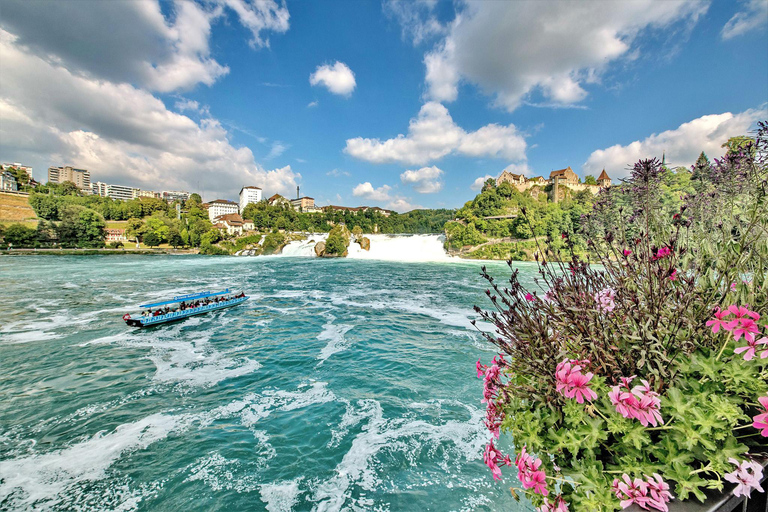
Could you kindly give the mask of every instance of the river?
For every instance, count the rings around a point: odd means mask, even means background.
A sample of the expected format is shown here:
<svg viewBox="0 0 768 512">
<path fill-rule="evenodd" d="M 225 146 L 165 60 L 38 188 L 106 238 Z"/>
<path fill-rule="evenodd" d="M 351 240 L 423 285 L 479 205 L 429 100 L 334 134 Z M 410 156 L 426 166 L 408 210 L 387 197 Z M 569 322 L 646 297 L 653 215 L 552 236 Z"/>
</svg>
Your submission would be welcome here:
<svg viewBox="0 0 768 512">
<path fill-rule="evenodd" d="M 518 482 L 507 468 L 504 481 L 495 484 L 481 457 L 489 435 L 483 425 L 482 382 L 475 377 L 475 361 L 492 359 L 494 354 L 470 325 L 473 304 L 486 305 L 478 262 L 455 260 L 432 253 L 436 237 L 393 238 L 354 259 L 312 259 L 296 242 L 290 256 L 264 257 L 135 256 L 10 256 L 1 258 L 0 343 L 0 509 L 203 511 L 370 510 L 374 511 L 531 510 L 511 498 L 508 488 Z M 252 298 L 242 306 L 143 331 L 126 327 L 120 316 L 142 303 L 180 294 L 227 287 L 245 291 Z M 503 263 L 488 264 L 500 279 L 510 272 Z M 522 273 L 533 279 L 533 264 L 520 262 Z M 424 261 L 400 262 L 411 249 Z"/>
</svg>

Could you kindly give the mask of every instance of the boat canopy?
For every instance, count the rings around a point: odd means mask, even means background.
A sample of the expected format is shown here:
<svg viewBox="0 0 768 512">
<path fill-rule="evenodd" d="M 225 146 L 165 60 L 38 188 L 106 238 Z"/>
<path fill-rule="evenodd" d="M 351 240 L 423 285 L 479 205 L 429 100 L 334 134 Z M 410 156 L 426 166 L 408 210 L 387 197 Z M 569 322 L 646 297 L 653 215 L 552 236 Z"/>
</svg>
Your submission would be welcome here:
<svg viewBox="0 0 768 512">
<path fill-rule="evenodd" d="M 178 303 L 183 301 L 201 299 L 203 298 L 231 293 L 228 288 L 224 290 L 217 292 L 212 292 L 208 291 L 199 293 L 176 296 L 171 300 L 148 304 L 140 305 L 139 308 L 150 308 L 165 305 Z"/>
</svg>

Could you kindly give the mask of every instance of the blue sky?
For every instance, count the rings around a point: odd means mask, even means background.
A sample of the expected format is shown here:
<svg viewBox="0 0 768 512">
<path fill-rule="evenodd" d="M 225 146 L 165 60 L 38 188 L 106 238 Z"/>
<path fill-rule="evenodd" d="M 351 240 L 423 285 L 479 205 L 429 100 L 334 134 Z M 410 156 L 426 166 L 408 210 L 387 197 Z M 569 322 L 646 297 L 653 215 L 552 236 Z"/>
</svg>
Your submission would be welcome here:
<svg viewBox="0 0 768 512">
<path fill-rule="evenodd" d="M 614 178 L 625 176 L 627 166 L 639 158 L 665 154 L 672 164 L 690 165 L 702 149 L 714 158 L 726 137 L 746 133 L 757 120 L 768 118 L 768 0 L 736 1 L 498 2 L 366 1 L 288 2 L 233 0 L 187 2 L 4 1 L 0 30 L 0 160 L 32 165 L 39 180 L 49 165 L 73 165 L 91 169 L 92 179 L 159 190 L 181 189 L 203 193 L 205 199 L 235 199 L 241 185 L 260 185 L 266 194 L 294 195 L 297 184 L 319 204 L 374 205 L 405 211 L 417 207 L 457 207 L 473 197 L 481 180 L 507 168 L 534 177 L 569 165 L 581 176 L 605 169 Z"/>
</svg>

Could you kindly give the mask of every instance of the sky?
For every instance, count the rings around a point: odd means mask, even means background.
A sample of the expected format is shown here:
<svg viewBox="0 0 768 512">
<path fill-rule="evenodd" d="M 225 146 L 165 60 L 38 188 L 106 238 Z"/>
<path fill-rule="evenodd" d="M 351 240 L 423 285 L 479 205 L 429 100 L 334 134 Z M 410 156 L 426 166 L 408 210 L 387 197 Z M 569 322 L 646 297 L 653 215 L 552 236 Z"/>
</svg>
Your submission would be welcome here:
<svg viewBox="0 0 768 512">
<path fill-rule="evenodd" d="M 721 144 L 731 136 L 748 134 L 757 121 L 768 119 L 768 0 L 477 1 L 471 0 L 329 0 L 325 1 L 223 0 L 180 1 L 2 0 L 0 7 L 0 161 L 33 165 L 35 179 L 46 181 L 48 166 L 71 165 L 91 171 L 91 180 L 155 190 L 187 190 L 209 199 L 236 199 L 241 186 L 260 186 L 266 198 L 276 193 L 295 198 L 297 185 L 319 205 L 378 206 L 403 212 L 417 208 L 457 208 L 475 196 L 485 178 L 498 176 L 505 169 L 532 177 L 570 166 L 579 176 L 598 175 L 603 167 L 612 179 L 622 178 L 637 159 L 665 156 L 668 164 L 690 166 L 702 150 L 711 158 L 722 156 Z"/>
</svg>

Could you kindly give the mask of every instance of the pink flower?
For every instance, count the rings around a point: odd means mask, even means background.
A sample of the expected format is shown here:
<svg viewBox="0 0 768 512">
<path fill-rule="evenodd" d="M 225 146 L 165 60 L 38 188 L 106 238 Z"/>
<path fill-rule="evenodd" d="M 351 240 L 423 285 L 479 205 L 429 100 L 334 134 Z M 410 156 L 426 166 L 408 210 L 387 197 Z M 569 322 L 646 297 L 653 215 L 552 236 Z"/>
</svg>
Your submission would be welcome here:
<svg viewBox="0 0 768 512">
<path fill-rule="evenodd" d="M 723 319 L 730 314 L 728 310 L 722 310 L 722 312 L 718 306 L 716 311 L 714 313 L 715 319 L 706 322 L 706 326 L 711 327 L 714 334 L 718 333 L 721 327 L 725 330 L 731 331 L 730 327 L 729 329 L 730 323 Z"/>
<path fill-rule="evenodd" d="M 630 419 L 637 419 L 643 426 L 663 424 L 663 419 L 659 411 L 660 405 L 660 399 L 658 393 L 651 390 L 650 385 L 647 380 L 641 380 L 642 385 L 636 386 L 630 390 L 629 383 L 634 377 L 626 379 L 622 378 L 622 384 L 619 386 L 614 386 L 608 396 L 618 413 L 624 417 Z"/>
<path fill-rule="evenodd" d="M 548 498 L 544 497 L 544 503 L 539 508 L 539 512 L 567 512 L 569 511 L 567 503 L 563 500 L 561 496 L 557 496 L 553 502 L 554 503 L 549 503 Z"/>
<path fill-rule="evenodd" d="M 584 399 L 591 401 L 597 398 L 597 394 L 587 386 L 589 382 L 593 377 L 593 373 L 582 374 L 578 372 L 576 373 L 572 373 L 569 377 L 569 388 L 565 390 L 564 395 L 568 398 L 575 398 L 578 404 L 584 403 Z"/>
<path fill-rule="evenodd" d="M 660 475 L 655 473 L 650 477 L 647 476 L 645 481 L 639 478 L 631 479 L 626 473 L 622 475 L 622 480 L 614 479 L 612 486 L 612 490 L 620 502 L 621 508 L 626 508 L 633 504 L 636 504 L 646 510 L 650 507 L 663 512 L 668 512 L 668 508 L 667 504 L 673 497 L 669 490 L 669 486 L 665 483 Z"/>
<path fill-rule="evenodd" d="M 529 478 L 529 484 L 533 489 L 534 493 L 537 493 L 546 496 L 550 493 L 549 492 L 546 487 L 546 473 L 542 470 L 532 472 Z"/>
<path fill-rule="evenodd" d="M 677 269 L 674 269 L 672 273 L 670 274 L 669 279 L 673 281 L 677 280 L 676 279 L 677 273 Z"/>
<path fill-rule="evenodd" d="M 534 296 L 529 292 L 530 293 L 526 293 L 525 298 L 528 301 L 532 301 L 534 300 Z"/>
<path fill-rule="evenodd" d="M 749 317 L 756 321 L 760 319 L 760 315 L 756 312 L 750 311 L 748 307 L 744 306 L 731 305 L 728 309 L 729 312 L 735 315 L 737 319 Z"/>
<path fill-rule="evenodd" d="M 650 493 L 650 499 L 648 503 L 652 507 L 664 512 L 668 511 L 667 503 L 672 499 L 672 495 L 669 491 L 669 486 L 658 473 L 654 473 L 651 477 L 647 477 L 646 481 L 648 485 L 648 489 Z"/>
<path fill-rule="evenodd" d="M 510 465 L 510 460 L 508 456 L 504 456 L 494 445 L 491 439 L 486 446 L 484 454 L 484 461 L 491 470 L 495 481 L 501 479 L 501 470 L 499 466 L 501 462 L 501 466 L 506 465 Z"/>
<path fill-rule="evenodd" d="M 478 360 L 476 364 L 477 372 L 477 378 L 483 378 L 485 371 L 486 366 L 481 364 L 480 360 Z"/>
<path fill-rule="evenodd" d="M 671 250 L 670 248 L 665 246 L 658 249 L 654 259 L 657 260 L 662 259 L 670 255 L 671 255 Z"/>
<path fill-rule="evenodd" d="M 546 475 L 545 471 L 539 469 L 542 463 L 541 459 L 534 459 L 531 455 L 526 452 L 526 447 L 524 446 L 518 455 L 515 460 L 515 464 L 518 469 L 518 477 L 524 489 L 529 489 L 533 488 L 534 492 L 547 496 L 549 493 L 546 487 Z"/>
<path fill-rule="evenodd" d="M 737 354 L 744 352 L 746 352 L 743 357 L 745 361 L 750 361 L 756 354 L 756 350 L 758 349 L 758 345 L 768 345 L 768 337 L 764 337 L 759 340 L 755 340 L 753 335 L 751 340 L 745 338 L 747 342 L 747 346 L 738 347 L 733 351 Z M 768 349 L 762 353 L 761 358 L 768 357 Z"/>
<path fill-rule="evenodd" d="M 615 292 L 612 288 L 608 287 L 602 290 L 594 295 L 594 299 L 596 302 L 599 310 L 604 313 L 612 312 L 615 308 Z"/>
<path fill-rule="evenodd" d="M 761 431 L 761 436 L 768 437 L 768 396 L 765 396 L 758 399 L 761 405 L 765 408 L 764 412 L 753 417 L 753 427 Z"/>
<path fill-rule="evenodd" d="M 624 249 L 623 251 L 623 255 L 626 257 L 632 254 L 632 251 L 628 249 Z"/>
<path fill-rule="evenodd" d="M 759 334 L 759 328 L 755 321 L 749 318 L 739 318 L 730 323 L 733 327 L 732 334 L 737 342 L 741 337 L 743 335 L 747 341 L 753 341 L 756 334 Z M 738 321 L 738 325 L 736 325 Z"/>
<path fill-rule="evenodd" d="M 724 478 L 728 481 L 737 484 L 733 491 L 734 496 L 750 496 L 752 490 L 758 490 L 758 492 L 763 492 L 760 482 L 762 479 L 762 466 L 753 461 L 744 460 L 740 463 L 735 458 L 729 458 L 729 462 L 735 465 L 736 469 L 732 472 L 724 475 Z"/>
</svg>

